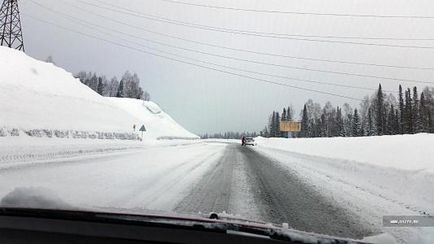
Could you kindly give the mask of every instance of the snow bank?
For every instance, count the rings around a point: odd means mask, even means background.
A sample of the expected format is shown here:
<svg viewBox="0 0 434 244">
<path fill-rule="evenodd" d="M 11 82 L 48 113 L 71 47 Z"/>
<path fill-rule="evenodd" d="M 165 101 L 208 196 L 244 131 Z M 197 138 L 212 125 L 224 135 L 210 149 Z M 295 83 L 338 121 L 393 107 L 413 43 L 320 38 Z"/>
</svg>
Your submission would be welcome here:
<svg viewBox="0 0 434 244">
<path fill-rule="evenodd" d="M 434 134 L 418 134 L 414 135 L 402 135 L 386 136 L 364 137 L 359 137 L 315 138 L 296 138 L 292 139 L 280 138 L 255 138 L 259 146 L 264 147 L 277 149 L 304 154 L 329 158 L 346 160 L 369 164 L 383 167 L 387 167 L 404 170 L 421 171 L 434 173 L 434 150 L 431 149 L 434 147 Z"/>
<path fill-rule="evenodd" d="M 143 123 L 148 131 L 144 135 L 153 139 L 164 138 L 197 138 L 197 136 L 187 131 L 178 124 L 158 107 L 155 103 L 123 98 L 107 98 L 101 96 L 83 84 L 69 73 L 53 64 L 39 61 L 32 58 L 21 52 L 4 47 L 0 47 L 0 101 L 0 137 L 21 135 L 25 133 L 32 136 L 41 137 L 76 138 L 107 139 L 138 139 L 138 129 Z M 139 127 L 133 130 L 133 124 Z"/>
<path fill-rule="evenodd" d="M 72 207 L 59 198 L 54 192 L 48 189 L 40 187 L 20 187 L 16 188 L 1 199 L 0 204 L 1 207 L 26 208 L 54 209 L 72 209 Z"/>
<path fill-rule="evenodd" d="M 183 139 L 197 139 L 199 137 L 189 132 L 178 124 L 156 104 L 150 101 L 144 101 L 135 99 L 125 98 L 122 99 L 111 97 L 104 98 L 110 101 L 116 106 L 127 112 L 135 118 L 136 131 L 139 130 L 142 125 L 144 125 L 147 131 L 147 135 L 159 139 L 170 139 L 174 138 Z"/>
<path fill-rule="evenodd" d="M 273 138 L 256 138 L 258 145 L 255 149 L 280 163 L 298 176 L 320 194 L 330 201 L 354 214 L 369 226 L 391 235 L 400 243 L 434 243 L 434 231 L 429 228 L 408 228 L 400 227 L 390 228 L 382 226 L 382 217 L 386 215 L 431 216 L 434 214 L 434 153 L 432 149 L 434 144 L 434 135 L 428 134 L 417 134 L 415 135 L 405 135 L 347 138 L 299 138 L 295 139 Z M 386 239 L 365 239 L 369 241 L 384 243 Z"/>
</svg>

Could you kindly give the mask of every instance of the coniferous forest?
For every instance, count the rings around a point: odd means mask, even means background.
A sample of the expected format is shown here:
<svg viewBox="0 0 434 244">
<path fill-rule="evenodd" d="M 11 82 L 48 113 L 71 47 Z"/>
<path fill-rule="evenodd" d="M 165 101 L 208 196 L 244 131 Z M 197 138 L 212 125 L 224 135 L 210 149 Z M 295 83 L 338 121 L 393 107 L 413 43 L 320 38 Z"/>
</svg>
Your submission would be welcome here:
<svg viewBox="0 0 434 244">
<path fill-rule="evenodd" d="M 331 102 L 326 102 L 323 106 L 310 99 L 305 103 L 300 113 L 300 119 L 295 119 L 293 107 L 283 108 L 282 112 L 277 111 L 273 111 L 269 118 L 269 123 L 260 134 L 266 137 L 283 137 L 287 135 L 279 131 L 280 121 L 301 121 L 301 131 L 293 135 L 299 137 L 349 137 L 404 134 L 425 133 L 434 133 L 434 125 L 433 121 L 434 111 L 434 88 L 425 87 L 422 91 L 418 91 L 417 87 L 409 88 L 404 88 L 400 85 L 397 94 L 386 94 L 383 90 L 380 84 L 377 90 L 373 94 L 364 97 L 361 101 L 358 107 L 353 108 L 347 102 L 341 106 L 333 106 Z"/>
</svg>

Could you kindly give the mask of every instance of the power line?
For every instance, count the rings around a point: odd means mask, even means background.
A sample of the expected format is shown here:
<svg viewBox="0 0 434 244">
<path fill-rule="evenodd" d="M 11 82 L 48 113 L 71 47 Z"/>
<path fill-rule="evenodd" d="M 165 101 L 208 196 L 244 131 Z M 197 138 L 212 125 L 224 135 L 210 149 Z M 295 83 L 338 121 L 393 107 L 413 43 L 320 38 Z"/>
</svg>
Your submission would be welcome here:
<svg viewBox="0 0 434 244">
<path fill-rule="evenodd" d="M 206 5 L 180 1 L 168 0 L 158 0 L 160 1 L 191 6 L 200 7 L 218 9 L 236 11 L 253 12 L 260 13 L 279 14 L 302 15 L 326 16 L 341 17 L 346 17 L 369 18 L 393 18 L 416 19 L 434 19 L 434 16 L 407 15 L 386 15 L 364 14 L 350 14 L 330 13 L 308 12 L 291 11 L 271 10 L 267 10 L 251 9 L 231 7 L 212 5 Z"/>
<path fill-rule="evenodd" d="M 98 40 L 128 49 L 139 52 L 162 58 L 181 63 L 187 64 L 205 69 L 213 70 L 218 72 L 249 79 L 259 81 L 265 83 L 286 87 L 307 91 L 338 97 L 356 101 L 361 101 L 363 100 L 352 97 L 334 93 L 318 90 L 302 87 L 292 85 L 268 80 L 232 72 L 203 65 L 198 64 L 167 56 L 137 48 L 133 47 L 120 43 L 109 40 L 93 35 L 89 34 L 79 31 L 48 21 L 33 16 L 28 14 L 24 14 L 24 15 L 41 22 L 52 25 L 65 30 L 84 36 Z"/>
<path fill-rule="evenodd" d="M 123 41 L 135 44 L 148 49 L 154 50 L 158 52 L 167 54 L 181 58 L 194 61 L 221 67 L 234 70 L 266 76 L 290 80 L 312 83 L 316 83 L 316 84 L 333 86 L 365 90 L 375 91 L 376 89 L 372 88 L 356 86 L 347 85 L 336 83 L 330 82 L 326 82 L 315 80 L 301 79 L 287 76 L 277 75 L 255 71 L 244 69 L 236 68 L 231 66 L 223 65 L 218 64 L 193 58 L 175 54 L 146 46 L 141 43 L 135 42 L 129 40 L 123 39 Z M 160 43 L 155 41 L 133 35 L 129 33 L 124 32 L 109 28 L 80 19 L 75 17 L 55 10 L 41 5 L 37 3 L 34 3 L 39 6 L 54 13 L 58 14 L 84 26 L 89 28 L 100 32 L 104 34 L 112 36 L 112 34 L 102 30 L 95 27 L 97 27 L 110 30 L 114 32 L 151 42 Z M 394 93 L 394 91 L 385 91 L 388 92 Z M 29 1 L 33 2 L 32 0 Z"/>
<path fill-rule="evenodd" d="M 154 15 L 147 14 L 127 8 L 113 4 L 108 3 L 104 1 L 99 0 L 95 0 L 95 1 L 113 8 L 109 8 L 101 6 L 81 0 L 77 0 L 80 2 L 92 6 L 112 11 L 118 11 L 119 9 L 123 10 L 127 12 L 126 14 L 133 14 L 137 17 L 148 17 L 157 18 L 161 20 L 169 21 L 173 24 L 179 23 L 180 24 L 190 25 L 190 27 L 198 27 L 209 28 L 206 30 L 220 30 L 232 33 L 239 34 L 254 34 L 265 37 L 272 37 L 276 38 L 293 37 L 321 38 L 342 39 L 356 39 L 379 40 L 399 40 L 410 41 L 414 40 L 423 41 L 429 41 L 434 40 L 434 38 L 404 38 L 382 37 L 369 37 L 347 36 L 325 35 L 303 35 L 280 33 L 242 30 L 226 28 L 204 25 L 193 23 L 175 20 Z M 333 41 L 339 43 L 362 44 L 377 44 L 375 43 L 345 42 L 338 41 Z M 393 45 L 399 47 L 412 47 L 410 46 Z M 324 40 L 311 40 L 314 41 L 326 41 Z M 291 38 L 284 38 L 287 39 L 293 39 Z"/>
<path fill-rule="evenodd" d="M 314 38 L 337 39 L 350 39 L 373 40 L 385 40 L 408 41 L 433 41 L 434 38 L 411 38 L 405 37 L 401 38 L 391 37 L 371 37 L 349 36 L 325 35 L 311 35 L 279 33 L 271 32 L 263 32 L 242 30 L 230 29 L 218 27 L 203 25 L 196 24 L 194 23 L 184 22 L 173 20 L 168 19 L 153 15 L 145 14 L 141 12 L 132 10 L 124 7 L 122 7 L 99 0 L 95 0 L 95 1 L 110 7 L 117 8 L 115 9 L 105 8 L 101 6 L 80 0 L 78 1 L 91 6 L 107 9 L 112 11 L 116 11 L 117 9 L 121 9 L 125 11 L 137 14 L 142 15 L 150 16 L 154 18 L 159 18 L 169 20 L 175 22 L 179 22 L 187 24 L 200 26 L 215 29 L 219 29 L 237 32 L 260 34 L 268 35 L 267 37 L 271 35 L 274 36 L 302 37 L 307 38 Z"/>
<path fill-rule="evenodd" d="M 360 42 L 350 41 L 326 40 L 303 38 L 294 37 L 288 34 L 276 33 L 272 33 L 253 31 L 240 30 L 234 29 L 211 26 L 198 24 L 176 20 L 171 19 L 143 13 L 97 0 L 94 1 L 110 6 L 112 6 L 116 9 L 91 3 L 80 0 L 77 1 L 87 5 L 93 6 L 97 8 L 104 9 L 115 12 L 146 19 L 181 26 L 204 30 L 211 31 L 234 34 L 278 39 L 284 39 L 302 41 L 313 42 L 328 43 L 349 44 L 353 45 L 374 46 L 384 47 L 401 48 L 428 49 L 434 49 L 434 46 L 406 45 L 391 44 L 371 43 Z M 337 36 L 328 36 L 331 38 L 340 38 Z"/>
<path fill-rule="evenodd" d="M 141 37 L 128 33 L 112 29 L 112 31 L 120 33 L 124 35 L 154 43 L 161 45 L 196 53 L 217 57 L 222 58 L 245 62 L 276 67 L 294 69 L 298 70 L 318 72 L 339 75 L 353 76 L 367 78 L 371 78 L 389 80 L 397 81 L 397 80 L 415 83 L 419 83 L 434 84 L 434 82 L 415 80 L 399 78 L 363 74 L 337 71 L 329 70 L 316 69 L 303 67 L 272 63 L 265 62 L 229 56 L 212 53 L 197 50 L 178 46 L 156 41 Z M 46 7 L 42 5 L 31 0 L 28 0 L 47 10 L 64 15 L 66 15 L 60 12 Z M 68 18 L 75 19 L 80 22 L 84 22 L 91 25 L 95 26 L 95 24 L 85 21 L 69 15 Z M 99 28 L 109 29 L 109 28 L 102 26 Z"/>
<path fill-rule="evenodd" d="M 374 66 L 378 67 L 397 68 L 407 69 L 424 70 L 434 70 L 434 68 L 430 67 L 402 66 L 385 64 L 372 63 L 360 62 L 337 60 L 329 59 L 325 59 L 305 57 L 278 54 L 274 53 L 262 52 L 251 50 L 245 49 L 235 48 L 219 45 L 187 39 L 181 37 L 159 32 L 146 29 L 145 28 L 129 24 L 130 23 L 125 22 L 99 14 L 69 3 L 70 2 L 64 2 L 70 6 L 86 12 L 95 16 L 97 16 L 119 24 L 150 33 L 161 36 L 193 43 L 201 45 L 219 48 L 235 51 L 250 53 L 261 55 L 302 60 L 314 61 L 323 62 L 344 64 L 357 65 Z M 32 1 L 30 2 L 36 3 Z"/>
</svg>

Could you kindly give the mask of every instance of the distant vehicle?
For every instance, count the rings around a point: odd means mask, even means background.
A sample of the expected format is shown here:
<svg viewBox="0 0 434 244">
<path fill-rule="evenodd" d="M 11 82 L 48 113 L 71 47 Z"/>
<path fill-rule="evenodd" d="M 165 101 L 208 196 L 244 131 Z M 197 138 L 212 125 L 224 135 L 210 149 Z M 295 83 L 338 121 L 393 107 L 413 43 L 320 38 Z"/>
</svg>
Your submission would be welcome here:
<svg viewBox="0 0 434 244">
<path fill-rule="evenodd" d="M 255 146 L 256 144 L 256 143 L 254 139 L 255 138 L 250 137 L 246 137 L 245 140 L 244 145 L 248 146 L 246 145 Z"/>
</svg>

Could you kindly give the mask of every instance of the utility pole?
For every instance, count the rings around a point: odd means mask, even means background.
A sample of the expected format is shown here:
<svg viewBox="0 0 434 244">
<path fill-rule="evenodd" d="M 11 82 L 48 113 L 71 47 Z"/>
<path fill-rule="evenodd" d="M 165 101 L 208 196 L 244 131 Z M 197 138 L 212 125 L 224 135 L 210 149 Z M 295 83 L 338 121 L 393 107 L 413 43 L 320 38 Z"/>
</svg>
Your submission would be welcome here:
<svg viewBox="0 0 434 244">
<path fill-rule="evenodd" d="M 20 16 L 18 5 L 18 0 L 3 0 L 3 2 L 0 11 L 0 45 L 9 47 L 14 48 L 18 50 L 25 51 L 24 46 Z"/>
</svg>

